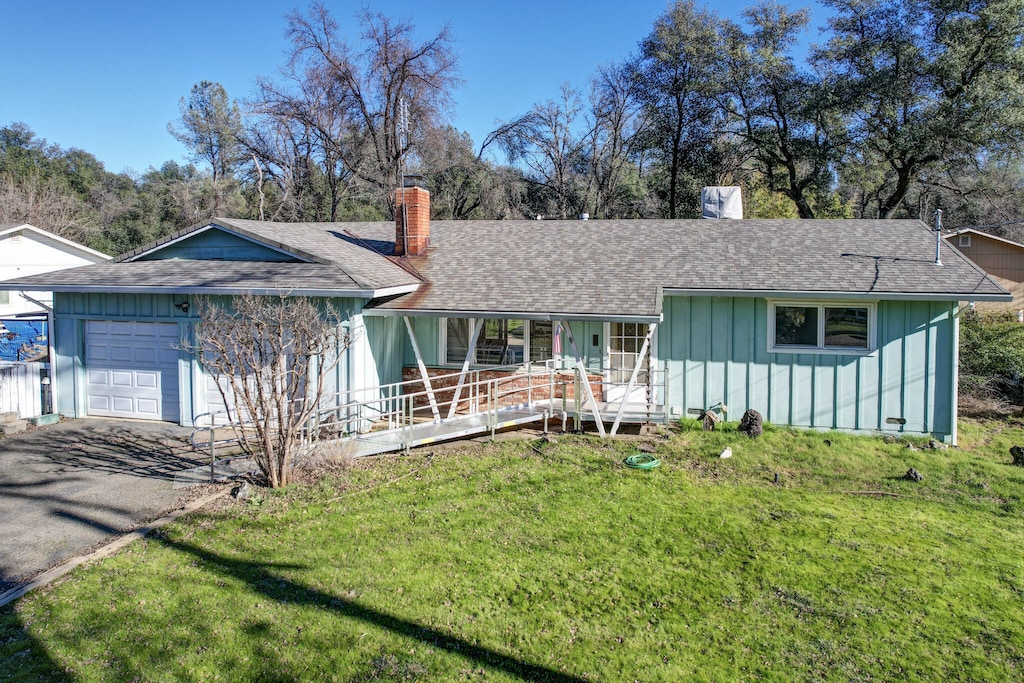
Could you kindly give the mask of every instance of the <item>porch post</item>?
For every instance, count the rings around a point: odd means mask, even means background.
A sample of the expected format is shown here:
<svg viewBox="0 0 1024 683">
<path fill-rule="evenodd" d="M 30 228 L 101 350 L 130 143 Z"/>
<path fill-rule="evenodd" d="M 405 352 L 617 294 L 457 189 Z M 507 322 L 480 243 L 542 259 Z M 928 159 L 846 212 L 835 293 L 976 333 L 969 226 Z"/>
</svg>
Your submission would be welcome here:
<svg viewBox="0 0 1024 683">
<path fill-rule="evenodd" d="M 635 385 L 641 367 L 650 345 L 651 340 L 657 328 L 658 323 L 651 323 L 648 331 L 633 369 L 623 397 L 621 401 L 613 424 L 610 433 L 613 437 L 616 433 L 619 425 L 630 395 Z M 654 369 L 649 365 L 648 371 L 649 373 Z M 652 397 L 648 396 L 646 400 L 650 401 Z"/>
<path fill-rule="evenodd" d="M 602 437 L 606 436 L 600 413 L 588 379 L 586 366 L 584 364 L 572 331 L 568 323 L 563 321 L 562 326 L 567 332 L 570 342 L 572 346 L 577 368 L 580 370 L 584 391 L 591 405 L 591 411 L 595 420 L 599 433 Z"/>
<path fill-rule="evenodd" d="M 413 348 L 417 363 L 435 421 L 440 421 L 440 415 L 435 396 L 425 365 L 422 358 L 421 352 L 410 321 L 409 316 L 402 316 Z"/>
<path fill-rule="evenodd" d="M 454 392 L 452 401 L 446 418 L 450 419 L 454 417 L 456 409 L 470 364 L 475 354 L 475 350 L 479 333 L 482 327 L 482 320 L 475 319 L 470 319 L 470 338 L 465 360 Z"/>
</svg>

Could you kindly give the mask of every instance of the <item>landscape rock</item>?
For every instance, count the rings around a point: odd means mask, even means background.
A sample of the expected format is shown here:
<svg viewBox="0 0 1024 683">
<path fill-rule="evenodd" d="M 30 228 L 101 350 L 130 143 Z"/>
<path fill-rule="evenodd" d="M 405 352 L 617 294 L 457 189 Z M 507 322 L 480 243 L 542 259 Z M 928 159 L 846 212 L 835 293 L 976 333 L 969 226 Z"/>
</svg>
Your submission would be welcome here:
<svg viewBox="0 0 1024 683">
<path fill-rule="evenodd" d="M 903 477 L 904 480 L 910 481 L 919 482 L 924 480 L 924 476 L 914 468 L 910 468 L 907 472 Z"/>
<path fill-rule="evenodd" d="M 760 436 L 763 432 L 763 417 L 759 412 L 753 409 L 748 409 L 742 416 L 739 424 L 738 431 L 752 438 Z"/>
<path fill-rule="evenodd" d="M 703 431 L 714 431 L 716 425 L 722 419 L 715 411 L 708 410 L 703 413 L 702 419 Z"/>
<path fill-rule="evenodd" d="M 232 492 L 232 496 L 238 500 L 246 500 L 250 497 L 251 491 L 251 487 L 248 482 L 244 482 L 237 487 Z"/>
<path fill-rule="evenodd" d="M 1010 453 L 1013 459 L 1013 465 L 1024 467 L 1024 449 L 1020 446 L 1014 446 L 1010 448 Z"/>
<path fill-rule="evenodd" d="M 943 443 L 938 441 L 934 439 L 930 439 L 927 444 L 926 448 L 933 450 L 945 449 L 949 448 L 948 444 Z"/>
</svg>

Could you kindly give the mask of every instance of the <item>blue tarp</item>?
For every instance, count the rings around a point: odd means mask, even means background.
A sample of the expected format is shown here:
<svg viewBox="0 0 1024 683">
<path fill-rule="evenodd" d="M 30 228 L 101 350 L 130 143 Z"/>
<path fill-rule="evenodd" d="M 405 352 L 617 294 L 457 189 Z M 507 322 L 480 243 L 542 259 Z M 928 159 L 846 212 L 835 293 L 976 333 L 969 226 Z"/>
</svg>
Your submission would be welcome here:
<svg viewBox="0 0 1024 683">
<path fill-rule="evenodd" d="M 32 320 L 6 319 L 0 321 L 0 360 L 11 361 L 39 360 L 47 361 L 47 324 L 45 320 Z"/>
</svg>

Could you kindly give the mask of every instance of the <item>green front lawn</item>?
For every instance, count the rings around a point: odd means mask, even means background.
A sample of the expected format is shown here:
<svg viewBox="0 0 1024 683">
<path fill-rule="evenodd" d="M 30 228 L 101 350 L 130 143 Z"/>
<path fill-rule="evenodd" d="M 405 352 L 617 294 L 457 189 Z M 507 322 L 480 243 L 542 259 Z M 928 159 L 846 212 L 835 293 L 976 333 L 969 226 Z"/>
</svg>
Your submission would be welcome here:
<svg viewBox="0 0 1024 683">
<path fill-rule="evenodd" d="M 192 517 L 0 612 L 0 681 L 297 680 L 377 681 L 992 680 L 1024 680 L 1024 574 L 1022 570 L 1024 469 L 1010 466 L 1009 445 L 1024 442 L 1019 424 L 964 425 L 961 450 L 930 450 L 849 435 L 773 430 L 753 442 L 734 432 L 677 431 L 655 445 L 663 466 L 653 471 L 630 470 L 621 461 L 643 442 L 560 435 L 554 443 L 514 440 L 365 461 L 310 486 L 296 486 Z M 899 479 L 911 466 L 927 477 L 919 484 Z M 734 457 L 718 459 L 726 444 Z"/>
</svg>

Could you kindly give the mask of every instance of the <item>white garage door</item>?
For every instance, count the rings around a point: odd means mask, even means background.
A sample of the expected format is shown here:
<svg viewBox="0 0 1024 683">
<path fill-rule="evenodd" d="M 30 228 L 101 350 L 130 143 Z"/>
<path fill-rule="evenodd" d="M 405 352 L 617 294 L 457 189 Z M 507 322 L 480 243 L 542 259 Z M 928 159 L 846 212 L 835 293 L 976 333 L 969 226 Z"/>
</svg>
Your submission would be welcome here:
<svg viewBox="0 0 1024 683">
<path fill-rule="evenodd" d="M 159 323 L 120 321 L 86 321 L 84 330 L 87 383 L 87 413 L 92 416 L 136 418 L 179 422 L 178 354 L 178 325 L 174 323 Z"/>
</svg>

